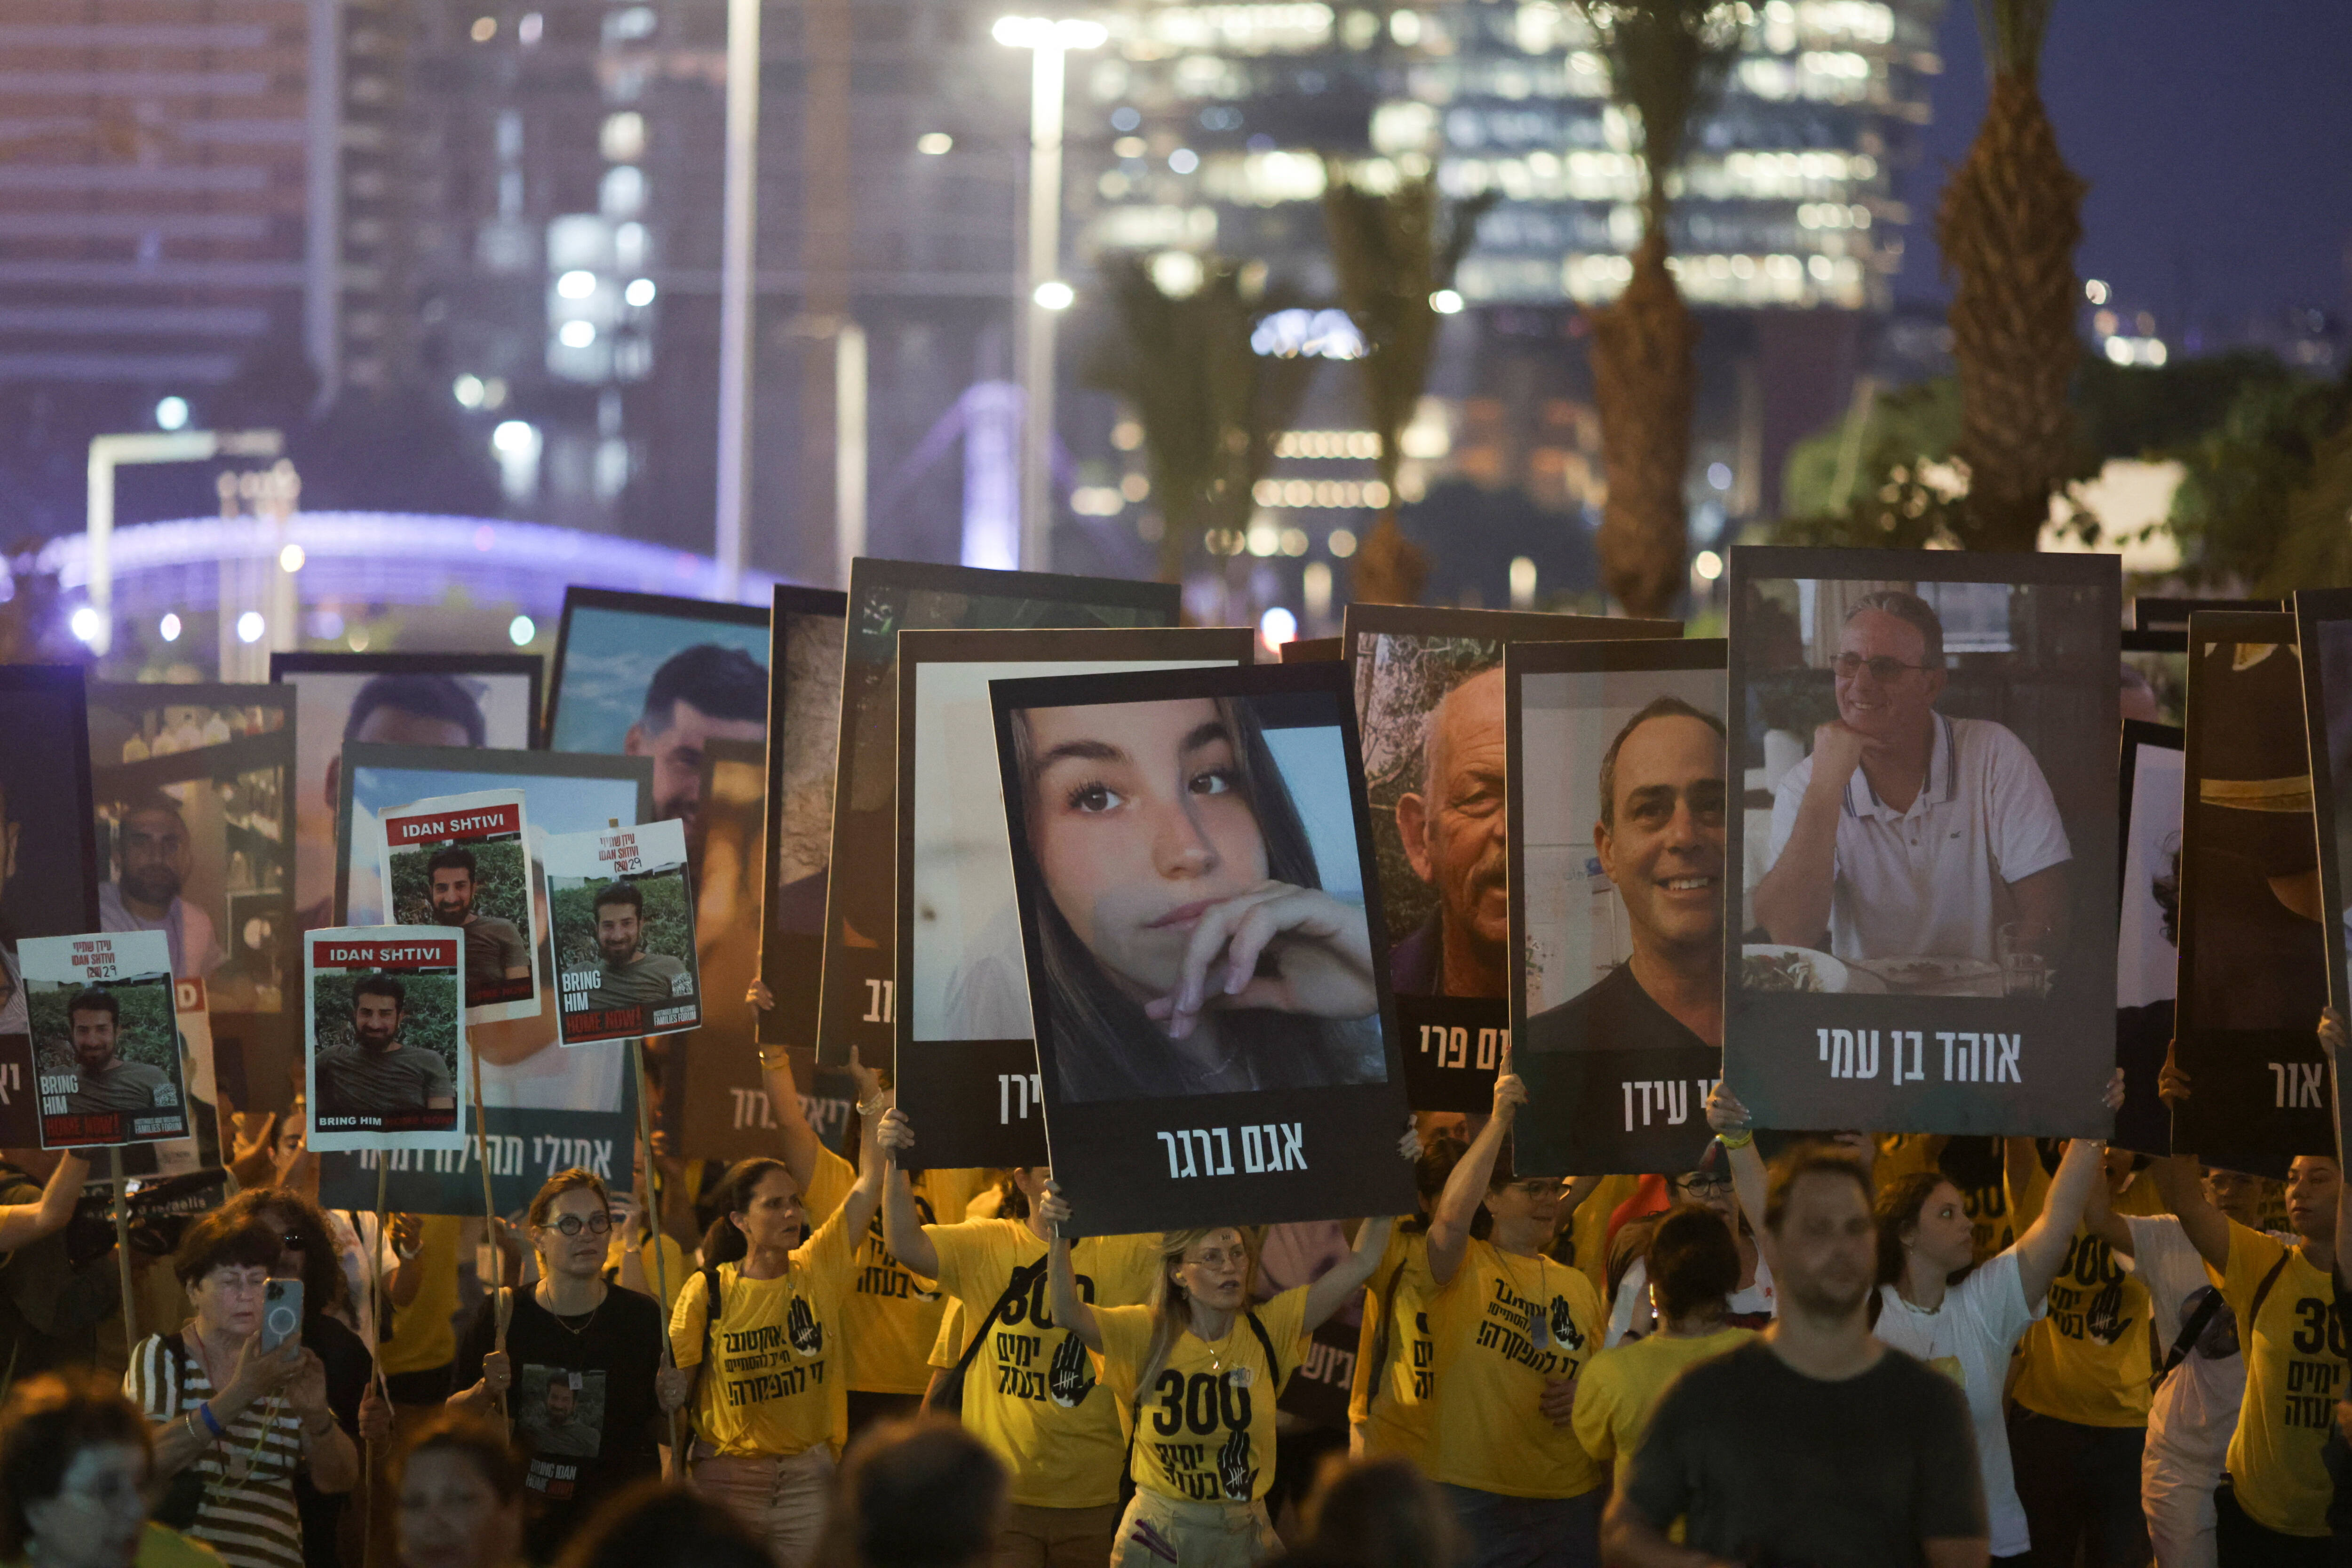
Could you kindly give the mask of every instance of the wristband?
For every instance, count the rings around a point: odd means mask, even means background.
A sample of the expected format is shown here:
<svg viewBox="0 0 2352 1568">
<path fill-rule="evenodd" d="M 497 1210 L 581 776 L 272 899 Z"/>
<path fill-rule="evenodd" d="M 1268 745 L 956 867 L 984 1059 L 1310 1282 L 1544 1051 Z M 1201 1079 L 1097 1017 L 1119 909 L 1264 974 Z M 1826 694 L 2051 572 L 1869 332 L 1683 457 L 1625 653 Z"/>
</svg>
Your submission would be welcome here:
<svg viewBox="0 0 2352 1568">
<path fill-rule="evenodd" d="M 759 1047 L 756 1053 L 759 1064 L 763 1069 L 772 1070 L 782 1069 L 789 1066 L 789 1047 L 776 1044 Z"/>
<path fill-rule="evenodd" d="M 1753 1132 L 1749 1131 L 1742 1131 L 1735 1134 L 1727 1135 L 1718 1133 L 1716 1140 L 1727 1152 L 1747 1147 L 1753 1142 Z"/>
<path fill-rule="evenodd" d="M 884 1096 L 878 1095 L 870 1101 L 861 1101 L 856 1104 L 856 1109 L 861 1117 L 873 1117 L 885 1109 L 887 1101 Z"/>
<path fill-rule="evenodd" d="M 204 1425 L 215 1439 L 226 1436 L 226 1429 L 211 1411 L 208 1400 L 199 1404 L 193 1415 L 201 1418 Z"/>
</svg>

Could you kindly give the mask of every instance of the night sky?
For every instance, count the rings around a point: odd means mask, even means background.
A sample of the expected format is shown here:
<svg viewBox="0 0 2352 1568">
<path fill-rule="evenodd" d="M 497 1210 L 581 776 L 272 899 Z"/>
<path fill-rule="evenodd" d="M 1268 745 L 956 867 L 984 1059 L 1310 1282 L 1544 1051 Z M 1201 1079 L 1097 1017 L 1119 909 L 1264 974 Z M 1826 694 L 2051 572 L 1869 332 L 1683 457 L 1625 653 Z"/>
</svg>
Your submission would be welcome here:
<svg viewBox="0 0 2352 1568">
<path fill-rule="evenodd" d="M 2077 273 L 2109 280 L 2125 310 L 2155 311 L 2160 331 L 2177 342 L 2184 316 L 2227 339 L 2252 314 L 2313 305 L 2340 315 L 2352 308 L 2352 7 L 2340 0 L 2058 0 L 2042 60 L 2042 86 L 2066 161 L 2090 184 Z M 1943 64 L 1919 166 L 1901 175 L 1899 193 L 1913 207 L 1897 296 L 1907 301 L 1944 299 L 1933 232 L 1934 205 L 1948 168 L 1963 157 L 1983 111 L 1987 84 L 1972 0 L 1952 0 L 1939 34 Z"/>
</svg>

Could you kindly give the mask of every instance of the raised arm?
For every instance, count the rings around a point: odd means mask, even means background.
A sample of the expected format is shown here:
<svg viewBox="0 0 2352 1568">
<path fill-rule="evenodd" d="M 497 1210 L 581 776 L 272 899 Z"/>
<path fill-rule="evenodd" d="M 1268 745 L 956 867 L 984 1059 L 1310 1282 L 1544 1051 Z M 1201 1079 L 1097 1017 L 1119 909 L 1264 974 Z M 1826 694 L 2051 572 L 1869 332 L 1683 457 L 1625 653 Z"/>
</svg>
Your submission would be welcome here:
<svg viewBox="0 0 2352 1568">
<path fill-rule="evenodd" d="M 2021 1288 L 2029 1305 L 2043 1300 L 2063 1264 L 2094 1194 L 2105 1188 L 2104 1145 L 2092 1140 L 2074 1139 L 2069 1143 L 2037 1217 L 2016 1243 Z M 2123 1093 L 2123 1072 L 2116 1068 L 2105 1092 L 2105 1104 L 2110 1115 L 2120 1106 Z M 2126 1234 L 2125 1253 L 2131 1252 Z"/>
<path fill-rule="evenodd" d="M 1393 1216 L 1368 1219 L 1360 1225 L 1349 1256 L 1308 1285 L 1304 1305 L 1303 1330 L 1310 1332 L 1329 1320 L 1368 1280 L 1384 1254 L 1395 1223 Z"/>
<path fill-rule="evenodd" d="M 805 1190 L 813 1180 L 823 1147 L 822 1139 L 808 1120 L 794 1077 L 788 1047 L 772 1045 L 759 1047 L 758 1055 L 762 1081 L 782 1142 L 781 1157 L 798 1185 Z"/>
<path fill-rule="evenodd" d="M 1442 1287 L 1449 1283 L 1458 1269 L 1469 1241 L 1472 1224 L 1486 1192 L 1504 1142 L 1526 1097 L 1524 1083 L 1513 1071 L 1507 1046 L 1494 1086 L 1491 1115 L 1453 1170 L 1431 1213 L 1427 1239 L 1427 1262 L 1434 1282 Z"/>
<path fill-rule="evenodd" d="M 2208 1199 L 2203 1189 L 2200 1168 L 2195 1153 L 2177 1151 L 2171 1157 L 2153 1160 L 2149 1173 L 2167 1208 L 2180 1220 L 2185 1235 L 2205 1262 L 2217 1271 L 2227 1270 L 2230 1244 L 2230 1222 Z M 2158 1079 L 2158 1096 L 2175 1113 L 2175 1126 L 2179 1124 L 2178 1112 L 2190 1096 L 2190 1077 L 2179 1068 L 2170 1047 Z"/>
<path fill-rule="evenodd" d="M 1050 1307 L 1055 1322 L 1076 1335 L 1091 1352 L 1102 1352 L 1103 1342 L 1099 1324 L 1090 1304 L 1081 1299 L 1076 1289 L 1071 1255 L 1071 1243 L 1064 1228 L 1073 1211 L 1061 1196 L 1059 1184 L 1049 1181 L 1038 1205 L 1038 1217 L 1048 1225 L 1051 1237 L 1048 1246 L 1048 1282 Z"/>
<path fill-rule="evenodd" d="M 890 1163 L 883 1195 L 883 1215 L 886 1243 L 891 1254 L 910 1270 L 927 1279 L 937 1279 L 940 1267 L 937 1251 L 925 1232 L 906 1173 L 898 1167 L 898 1153 L 913 1144 L 914 1137 L 909 1121 L 895 1105 L 881 1117 L 877 1137 Z"/>
<path fill-rule="evenodd" d="M 1829 929 L 1835 868 L 1836 833 L 1843 792 L 1863 754 L 1862 736 L 1841 722 L 1832 721 L 1817 728 L 1808 785 L 1798 803 L 1789 837 L 1753 895 L 1754 916 L 1776 942 L 1808 946 L 1822 945 Z"/>
<path fill-rule="evenodd" d="M 880 1205 L 885 1176 L 891 1164 L 878 1143 L 880 1125 L 886 1111 L 891 1108 L 889 1094 L 879 1089 L 877 1074 L 858 1066 L 853 1054 L 853 1071 L 858 1075 L 860 1092 L 860 1152 L 856 1180 L 842 1206 L 844 1222 L 853 1236 L 863 1236 L 868 1229 Z"/>
<path fill-rule="evenodd" d="M 0 1252 L 12 1252 L 64 1228 L 89 1177 L 89 1167 L 84 1155 L 68 1151 L 61 1155 L 37 1203 L 0 1206 Z"/>
<path fill-rule="evenodd" d="M 1717 1081 L 1706 1100 L 1706 1119 L 1725 1148 L 1737 1199 L 1768 1268 L 1773 1265 L 1771 1235 L 1765 1222 L 1769 1178 L 1750 1130 L 1751 1114 L 1721 1079 Z"/>
</svg>

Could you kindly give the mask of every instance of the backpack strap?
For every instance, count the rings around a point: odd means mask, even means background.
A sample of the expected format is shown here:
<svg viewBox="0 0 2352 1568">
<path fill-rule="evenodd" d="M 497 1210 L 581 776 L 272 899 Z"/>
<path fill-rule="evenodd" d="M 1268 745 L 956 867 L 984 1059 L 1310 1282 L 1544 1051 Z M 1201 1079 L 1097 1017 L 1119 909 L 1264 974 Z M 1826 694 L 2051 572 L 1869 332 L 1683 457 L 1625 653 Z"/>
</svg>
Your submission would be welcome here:
<svg viewBox="0 0 2352 1568">
<path fill-rule="evenodd" d="M 1377 1296 L 1381 1310 L 1376 1326 L 1370 1368 L 1366 1386 L 1366 1408 L 1368 1415 L 1381 1397 L 1388 1359 L 1393 1348 L 1393 1326 L 1396 1311 L 1396 1292 L 1409 1259 L 1401 1259 Z"/>
<path fill-rule="evenodd" d="M 703 1364 L 707 1368 L 711 1361 L 714 1348 L 715 1326 L 721 1314 L 721 1289 L 718 1264 L 704 1266 L 700 1272 L 706 1286 L 706 1321 L 703 1340 Z"/>
<path fill-rule="evenodd" d="M 1277 1397 L 1282 1381 L 1279 1360 L 1271 1339 L 1255 1310 L 1249 1310 L 1244 1315 L 1247 1322 L 1266 1357 L 1269 1369 L 1269 1397 Z"/>
<path fill-rule="evenodd" d="M 2250 1339 L 2265 1300 L 2294 1253 L 2294 1248 L 2286 1248 L 2259 1284 L 2252 1300 L 2243 1331 Z"/>
<path fill-rule="evenodd" d="M 1029 1292 L 1046 1269 L 1048 1259 L 1042 1258 L 1034 1263 L 1015 1268 L 1005 1289 L 984 1318 L 970 1332 L 966 1345 L 954 1367 L 953 1375 L 959 1379 L 966 1374 L 992 1325 L 1015 1301 Z"/>
</svg>

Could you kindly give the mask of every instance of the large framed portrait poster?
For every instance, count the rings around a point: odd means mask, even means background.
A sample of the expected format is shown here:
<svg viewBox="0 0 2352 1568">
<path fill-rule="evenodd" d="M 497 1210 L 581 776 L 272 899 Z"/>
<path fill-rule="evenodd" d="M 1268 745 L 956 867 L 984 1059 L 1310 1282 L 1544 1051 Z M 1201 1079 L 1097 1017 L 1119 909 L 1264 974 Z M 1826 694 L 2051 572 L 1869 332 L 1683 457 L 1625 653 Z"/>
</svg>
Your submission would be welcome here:
<svg viewBox="0 0 2352 1568">
<path fill-rule="evenodd" d="M 815 1033 L 836 778 L 847 595 L 840 591 L 778 585 L 772 607 L 763 911 L 759 969 L 773 1005 L 757 1015 L 757 1042 L 812 1047 Z"/>
<path fill-rule="evenodd" d="M 1344 666 L 1309 664 L 996 680 L 990 684 L 1052 1163 L 1085 1235 L 1405 1212 L 1412 1201 L 1410 1168 L 1396 1152 L 1407 1109 L 1349 675 Z"/>
<path fill-rule="evenodd" d="M 1391 970 L 1405 1040 L 1408 1090 L 1416 1110 L 1485 1111 L 1507 1028 L 1509 954 L 1503 659 L 1507 642 L 1680 638 L 1679 622 L 1352 604 L 1345 607 L 1343 645 L 1353 680 L 1383 907 L 1392 928 Z"/>
<path fill-rule="evenodd" d="M 839 1066 L 856 1046 L 867 1062 L 885 1060 L 895 1040 L 896 880 L 887 873 L 897 847 L 897 638 L 900 630 L 1062 627 L 1128 628 L 1175 626 L 1180 613 L 1178 585 L 858 559 L 852 563 L 829 865 L 859 868 L 860 875 L 828 880 L 816 1041 L 821 1063 Z M 779 1013 L 800 1005 L 782 991 L 775 996 Z"/>
<path fill-rule="evenodd" d="M 898 915 L 896 1089 L 917 1136 L 910 1164 L 945 1168 L 1045 1164 L 1045 1142 L 1026 973 L 1003 803 L 993 789 L 974 784 L 973 762 L 993 752 L 994 733 L 989 690 L 992 680 L 1249 664 L 1255 637 L 1249 628 L 1157 628 L 1138 630 L 908 631 L 899 637 Z"/>
<path fill-rule="evenodd" d="M 2347 973 L 2347 918 L 2352 908 L 2352 881 L 2347 881 L 2347 850 L 2352 848 L 2352 800 L 2341 793 L 2352 787 L 2352 590 L 2298 591 L 2294 598 L 2301 659 L 2319 865 L 2321 924 L 2326 938 L 2328 993 L 2338 1013 L 2352 1017 L 2352 985 Z M 2297 1144 L 2289 1153 L 2333 1153 L 2334 1147 Z M 2347 1114 L 2344 1104 L 2336 1105 L 2336 1115 Z"/>
<path fill-rule="evenodd" d="M 2179 955 L 2183 810 L 2184 735 L 2179 728 L 2128 719 L 2124 722 L 2119 782 L 2121 839 L 2117 970 L 2116 1064 L 2125 1070 L 2125 1100 L 2116 1118 L 2115 1143 L 2136 1152 L 2166 1155 L 2171 1149 L 2171 1112 L 2157 1094 L 2158 1081 L 2173 1037 Z"/>
<path fill-rule="evenodd" d="M 0 666 L 0 731 L 17 737 L 41 737 L 44 743 L 0 747 L 0 1133 L 10 1147 L 43 1147 L 38 1077 L 19 947 L 26 939 L 78 935 L 100 930 L 100 862 L 83 674 L 76 666 Z"/>
<path fill-rule="evenodd" d="M 1743 883 L 1739 920 L 1727 921 L 1725 1074 L 1763 1128 L 1860 1127 L 1890 1131 L 2105 1136 L 2112 1121 L 2102 1099 L 2113 1065 L 2120 581 L 2115 556 L 1739 548 L 1731 552 L 1728 708 L 1742 791 L 1770 800 L 1730 816 L 1729 850 Z"/>
<path fill-rule="evenodd" d="M 1725 644 L 1719 639 L 1612 643 L 1512 643 L 1505 651 L 1510 775 L 1510 886 L 1514 1064 L 1530 1096 L 1513 1130 L 1514 1169 L 1528 1176 L 1605 1171 L 1678 1173 L 1695 1168 L 1708 1142 L 1705 1098 L 1720 1074 L 1727 818 L 1733 806 L 1726 768 Z"/>
</svg>

